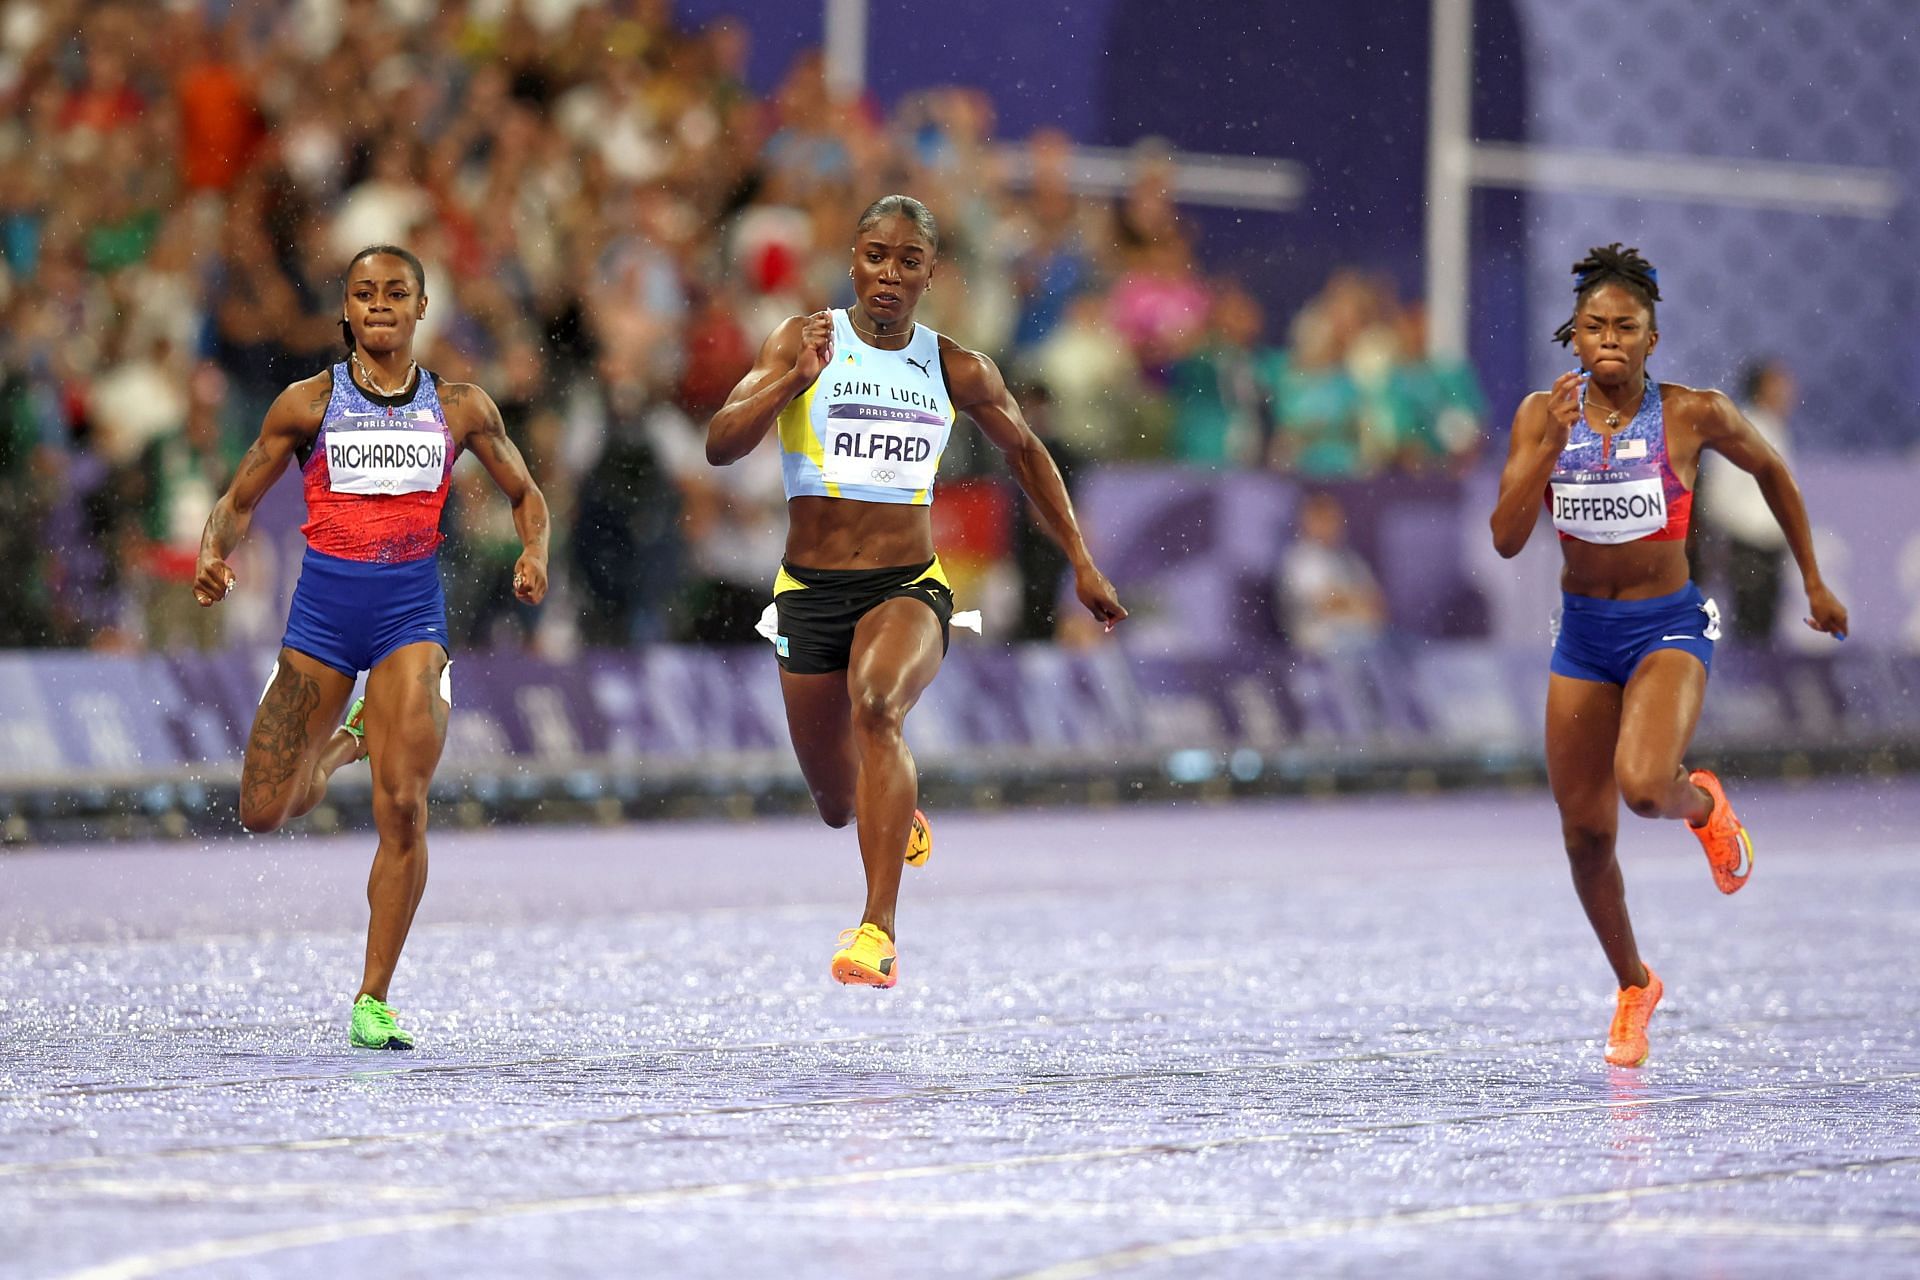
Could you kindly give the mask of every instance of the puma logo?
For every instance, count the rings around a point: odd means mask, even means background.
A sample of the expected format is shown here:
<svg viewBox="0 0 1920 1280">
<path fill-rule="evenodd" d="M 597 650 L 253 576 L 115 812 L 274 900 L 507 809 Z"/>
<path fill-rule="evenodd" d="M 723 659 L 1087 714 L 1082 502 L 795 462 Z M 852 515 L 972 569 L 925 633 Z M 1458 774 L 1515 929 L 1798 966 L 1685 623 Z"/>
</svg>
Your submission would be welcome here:
<svg viewBox="0 0 1920 1280">
<path fill-rule="evenodd" d="M 904 357 L 905 362 L 919 370 L 925 376 L 930 378 L 930 360 L 926 362 L 917 361 L 909 357 Z"/>
</svg>

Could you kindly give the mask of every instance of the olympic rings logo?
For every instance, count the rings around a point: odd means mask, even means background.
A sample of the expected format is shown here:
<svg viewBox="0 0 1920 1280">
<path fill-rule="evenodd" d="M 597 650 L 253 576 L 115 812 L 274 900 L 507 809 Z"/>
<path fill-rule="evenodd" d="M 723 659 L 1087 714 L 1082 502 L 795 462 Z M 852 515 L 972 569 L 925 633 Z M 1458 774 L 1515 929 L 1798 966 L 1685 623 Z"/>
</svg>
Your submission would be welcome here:
<svg viewBox="0 0 1920 1280">
<path fill-rule="evenodd" d="M 878 483 L 891 483 L 896 477 L 896 473 L 893 469 L 876 468 L 871 471 L 871 478 Z"/>
</svg>

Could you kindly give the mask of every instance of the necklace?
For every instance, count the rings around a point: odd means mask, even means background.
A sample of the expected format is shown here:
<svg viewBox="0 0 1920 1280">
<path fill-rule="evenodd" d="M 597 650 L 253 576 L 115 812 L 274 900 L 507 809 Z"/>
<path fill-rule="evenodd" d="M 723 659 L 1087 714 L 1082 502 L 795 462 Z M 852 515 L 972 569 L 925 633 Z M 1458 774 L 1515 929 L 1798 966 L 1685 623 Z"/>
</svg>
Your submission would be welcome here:
<svg viewBox="0 0 1920 1280">
<path fill-rule="evenodd" d="M 878 341 L 899 336 L 894 334 L 883 334 L 862 329 L 853 319 L 853 311 L 850 307 L 847 311 L 848 323 L 858 333 Z M 917 326 L 917 321 L 910 329 L 907 335 L 910 340 L 914 330 Z"/>
<path fill-rule="evenodd" d="M 396 396 L 404 392 L 412 385 L 418 370 L 417 362 L 410 360 L 408 370 L 398 388 L 390 391 L 384 388 L 361 359 L 356 348 L 351 354 L 352 363 L 370 389 L 377 394 L 388 397 Z"/>
</svg>

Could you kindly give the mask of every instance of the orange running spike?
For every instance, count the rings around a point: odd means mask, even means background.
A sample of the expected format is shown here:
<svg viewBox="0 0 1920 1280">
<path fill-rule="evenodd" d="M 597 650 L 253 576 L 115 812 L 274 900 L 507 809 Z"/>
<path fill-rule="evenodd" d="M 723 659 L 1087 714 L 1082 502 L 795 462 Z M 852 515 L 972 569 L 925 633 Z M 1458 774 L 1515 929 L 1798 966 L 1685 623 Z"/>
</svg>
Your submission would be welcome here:
<svg viewBox="0 0 1920 1280">
<path fill-rule="evenodd" d="M 1689 780 L 1709 794 L 1714 804 L 1704 827 L 1688 827 L 1699 840 L 1708 860 L 1715 883 L 1722 893 L 1731 894 L 1742 888 L 1751 874 L 1753 865 L 1753 847 L 1749 835 L 1732 810 L 1719 780 L 1712 772 L 1703 769 L 1690 772 Z"/>
<path fill-rule="evenodd" d="M 1618 992 L 1616 1012 L 1610 1027 L 1605 1054 L 1608 1064 L 1623 1067 L 1639 1067 L 1647 1060 L 1650 1051 L 1647 1033 L 1648 1022 L 1663 993 L 1663 983 L 1649 965 L 1647 969 L 1648 982 L 1645 987 L 1621 987 Z"/>
<path fill-rule="evenodd" d="M 932 843 L 930 824 L 923 811 L 916 809 L 914 813 L 904 858 L 906 865 L 917 867 L 924 866 L 930 858 Z"/>
</svg>

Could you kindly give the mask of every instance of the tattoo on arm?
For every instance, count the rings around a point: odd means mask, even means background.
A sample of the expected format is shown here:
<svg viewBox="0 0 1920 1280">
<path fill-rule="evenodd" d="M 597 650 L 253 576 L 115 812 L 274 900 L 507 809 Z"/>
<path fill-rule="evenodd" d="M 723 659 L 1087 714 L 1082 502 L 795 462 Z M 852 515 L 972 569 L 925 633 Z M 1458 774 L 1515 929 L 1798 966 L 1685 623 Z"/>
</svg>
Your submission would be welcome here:
<svg viewBox="0 0 1920 1280">
<path fill-rule="evenodd" d="M 203 538 L 203 547 L 223 556 L 231 550 L 234 539 L 233 525 L 234 517 L 232 509 L 223 502 L 216 505 L 210 514 Z"/>
<path fill-rule="evenodd" d="M 496 462 L 508 462 L 511 457 L 511 443 L 506 432 L 503 419 L 496 405 L 489 401 L 482 405 L 483 418 L 478 434 L 487 445 L 490 457 Z"/>
</svg>

